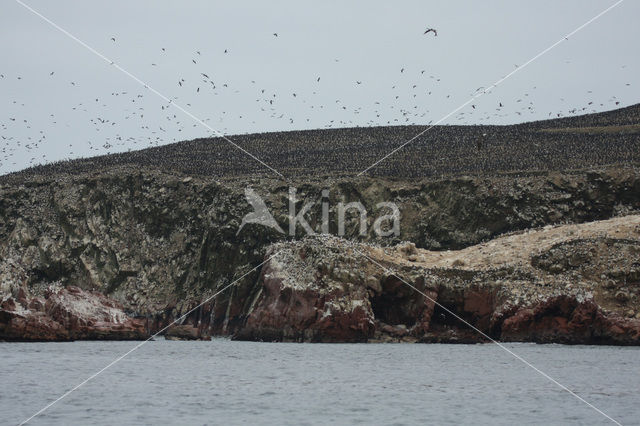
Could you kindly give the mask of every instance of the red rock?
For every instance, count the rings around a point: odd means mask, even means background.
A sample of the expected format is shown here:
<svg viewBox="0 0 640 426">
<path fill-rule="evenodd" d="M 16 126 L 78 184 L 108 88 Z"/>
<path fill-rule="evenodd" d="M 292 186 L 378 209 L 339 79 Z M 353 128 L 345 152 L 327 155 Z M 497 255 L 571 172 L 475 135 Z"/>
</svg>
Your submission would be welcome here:
<svg viewBox="0 0 640 426">
<path fill-rule="evenodd" d="M 17 307 L 16 300 L 11 297 L 9 297 L 1 302 L 0 305 L 0 309 L 6 310 L 9 311 L 15 311 Z"/>
<path fill-rule="evenodd" d="M 325 241 L 292 242 L 289 251 L 281 249 L 281 258 L 273 260 L 269 251 L 259 280 L 260 292 L 248 305 L 246 321 L 233 337 L 240 340 L 331 342 L 400 341 L 463 343 L 486 342 L 488 336 L 495 340 L 549 343 L 640 345 L 640 321 L 605 312 L 590 296 L 570 292 L 545 298 L 531 297 L 508 297 L 519 288 L 501 280 L 471 280 L 473 272 L 443 271 L 428 275 L 407 268 L 408 274 L 401 280 L 394 275 L 372 276 L 370 271 L 360 274 L 362 266 L 356 257 L 346 257 L 342 251 L 328 262 Z M 330 268 L 314 264 L 320 260 Z M 381 285 L 372 287 L 371 281 Z M 342 248 L 339 244 L 330 247 Z"/>
<path fill-rule="evenodd" d="M 147 335 L 143 320 L 129 318 L 116 302 L 97 292 L 86 292 L 77 287 L 71 286 L 58 290 L 48 290 L 46 301 L 36 296 L 24 304 L 29 308 L 23 308 L 10 298 L 3 302 L 0 311 L 0 339 L 26 341 L 104 340 L 122 340 L 145 339 Z"/>
<path fill-rule="evenodd" d="M 169 340 L 211 340 L 211 337 L 205 334 L 195 326 L 188 324 L 184 324 L 182 325 L 174 325 L 169 328 L 165 333 L 165 338 Z"/>
</svg>

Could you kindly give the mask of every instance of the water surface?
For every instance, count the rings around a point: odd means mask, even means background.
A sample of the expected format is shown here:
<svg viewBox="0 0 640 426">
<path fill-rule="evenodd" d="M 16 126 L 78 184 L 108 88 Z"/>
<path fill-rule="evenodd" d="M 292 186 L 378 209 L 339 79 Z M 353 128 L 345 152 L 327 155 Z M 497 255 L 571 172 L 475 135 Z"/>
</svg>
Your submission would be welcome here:
<svg viewBox="0 0 640 426">
<path fill-rule="evenodd" d="M 154 341 L 148 343 L 33 420 L 31 424 L 194 424 L 364 424 L 608 424 L 607 419 L 493 344 L 477 345 L 401 344 L 294 344 L 235 342 L 220 338 L 209 342 Z M 74 342 L 70 343 L 0 343 L 1 374 L 0 423 L 19 423 L 133 347 L 137 342 Z M 640 417 L 640 348 L 627 347 L 506 344 L 509 348 L 623 424 L 639 424 Z"/>
</svg>

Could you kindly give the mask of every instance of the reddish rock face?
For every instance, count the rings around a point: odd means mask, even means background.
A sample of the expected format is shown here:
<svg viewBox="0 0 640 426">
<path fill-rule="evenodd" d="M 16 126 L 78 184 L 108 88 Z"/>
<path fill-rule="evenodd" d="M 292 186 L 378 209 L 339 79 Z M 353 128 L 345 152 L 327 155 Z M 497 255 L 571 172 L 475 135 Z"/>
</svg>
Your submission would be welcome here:
<svg viewBox="0 0 640 426">
<path fill-rule="evenodd" d="M 265 265 L 261 274 L 262 290 L 256 301 L 256 307 L 248 317 L 245 325 L 235 337 L 242 340 L 332 342 L 336 341 L 349 342 L 363 342 L 373 335 L 374 327 L 370 306 L 364 306 L 359 304 L 366 292 L 364 288 L 354 293 L 339 287 L 333 288 L 309 288 L 299 290 L 286 284 L 286 277 L 278 267 L 271 263 Z M 349 301 L 349 306 L 342 306 L 339 301 Z"/>
<path fill-rule="evenodd" d="M 613 315 L 605 315 L 597 305 L 591 301 L 580 302 L 575 299 L 564 296 L 560 296 L 546 301 L 532 308 L 521 309 L 503 322 L 500 338 L 506 341 L 531 341 L 543 343 L 554 342 L 558 343 L 589 344 L 597 343 L 604 344 L 640 345 L 640 319 L 627 319 Z"/>
<path fill-rule="evenodd" d="M 171 340 L 211 340 L 210 336 L 202 333 L 202 331 L 196 327 L 188 324 L 182 325 L 174 325 L 169 328 L 164 335 L 166 339 Z"/>
<path fill-rule="evenodd" d="M 48 290 L 45 299 L 34 297 L 29 299 L 23 294 L 23 304 L 10 297 L 3 302 L 0 311 L 0 339 L 14 341 L 56 341 L 79 340 L 128 340 L 145 339 L 147 335 L 143 321 L 129 318 L 116 302 L 97 292 L 87 292 L 73 286 L 57 290 Z"/>
<path fill-rule="evenodd" d="M 490 339 L 506 341 L 524 341 L 546 343 L 640 345 L 640 319 L 621 316 L 598 305 L 591 294 L 594 287 L 543 275 L 536 281 L 529 270 L 481 271 L 407 266 L 404 260 L 388 256 L 380 260 L 400 275 L 395 275 L 371 266 L 365 257 L 356 253 L 368 249 L 337 239 L 313 239 L 277 245 L 269 252 L 259 281 L 260 291 L 251 303 L 246 315 L 246 324 L 232 337 L 243 340 L 330 342 L 363 342 L 368 341 L 466 343 L 486 342 Z"/>
</svg>

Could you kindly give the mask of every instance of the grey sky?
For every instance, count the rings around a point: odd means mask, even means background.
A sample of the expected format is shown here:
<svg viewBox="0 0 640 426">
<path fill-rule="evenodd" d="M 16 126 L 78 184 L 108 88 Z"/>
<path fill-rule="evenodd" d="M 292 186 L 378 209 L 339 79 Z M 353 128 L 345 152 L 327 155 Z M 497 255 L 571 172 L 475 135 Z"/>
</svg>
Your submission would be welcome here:
<svg viewBox="0 0 640 426">
<path fill-rule="evenodd" d="M 425 124 L 437 120 L 470 98 L 477 88 L 491 84 L 609 6 L 614 0 L 458 1 L 265 2 L 69 1 L 23 0 L 44 15 L 108 57 L 224 134 L 302 129 L 397 124 Z M 0 137 L 0 174 L 24 168 L 29 164 L 122 151 L 207 136 L 210 132 L 12 0 L 2 0 L 0 20 Z M 567 115 L 611 109 L 637 103 L 640 98 L 640 57 L 638 53 L 640 1 L 628 0 L 484 96 L 445 123 L 449 124 L 512 123 Z M 427 27 L 437 28 L 438 36 L 422 34 Z M 202 80 L 205 72 L 216 85 Z"/>
</svg>

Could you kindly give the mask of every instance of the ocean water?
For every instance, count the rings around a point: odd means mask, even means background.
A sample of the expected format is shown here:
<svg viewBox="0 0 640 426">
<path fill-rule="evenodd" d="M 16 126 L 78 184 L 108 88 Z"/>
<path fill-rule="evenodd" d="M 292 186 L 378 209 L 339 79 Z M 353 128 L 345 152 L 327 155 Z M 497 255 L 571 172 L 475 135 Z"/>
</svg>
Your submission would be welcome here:
<svg viewBox="0 0 640 426">
<path fill-rule="evenodd" d="M 428 424 L 546 424 L 612 424 L 609 420 L 493 344 L 471 345 L 409 344 L 297 344 L 236 342 L 223 338 L 208 342 L 156 341 L 147 343 L 30 422 L 43 425 L 180 424 L 206 425 L 229 424 L 387 424 L 391 425 Z M 70 343 L 0 343 L 0 424 L 17 424 L 133 347 L 138 342 L 74 342 Z M 640 347 L 627 347 L 506 344 L 509 348 L 623 424 L 640 424 Z"/>
</svg>

